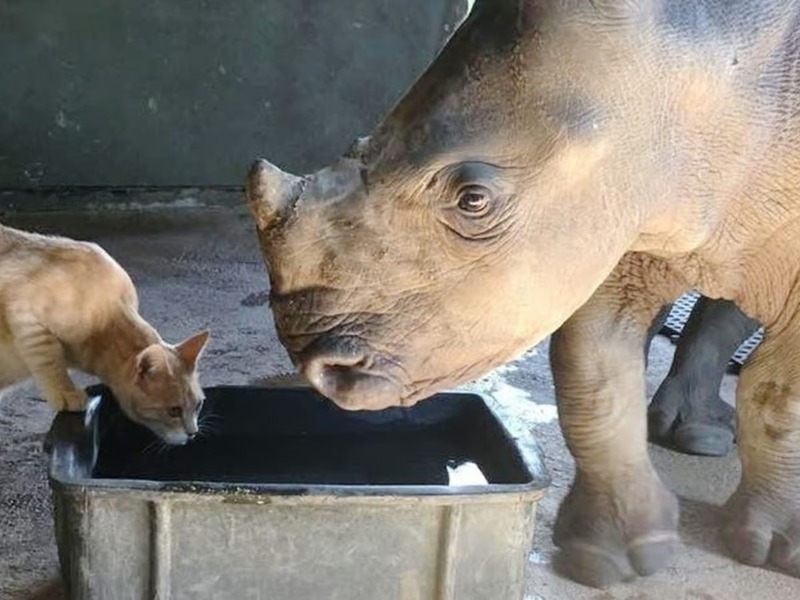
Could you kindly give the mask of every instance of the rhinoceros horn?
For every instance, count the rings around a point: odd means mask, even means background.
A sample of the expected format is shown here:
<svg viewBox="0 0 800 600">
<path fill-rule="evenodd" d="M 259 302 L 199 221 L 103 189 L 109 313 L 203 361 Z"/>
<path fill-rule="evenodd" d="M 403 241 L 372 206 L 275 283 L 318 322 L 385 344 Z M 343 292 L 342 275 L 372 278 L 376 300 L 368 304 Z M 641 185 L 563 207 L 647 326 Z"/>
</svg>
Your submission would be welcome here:
<svg viewBox="0 0 800 600">
<path fill-rule="evenodd" d="M 292 206 L 299 196 L 303 179 L 283 171 L 264 159 L 258 159 L 251 166 L 248 177 L 245 192 L 249 207 L 259 230 L 265 230 L 269 228 Z"/>
</svg>

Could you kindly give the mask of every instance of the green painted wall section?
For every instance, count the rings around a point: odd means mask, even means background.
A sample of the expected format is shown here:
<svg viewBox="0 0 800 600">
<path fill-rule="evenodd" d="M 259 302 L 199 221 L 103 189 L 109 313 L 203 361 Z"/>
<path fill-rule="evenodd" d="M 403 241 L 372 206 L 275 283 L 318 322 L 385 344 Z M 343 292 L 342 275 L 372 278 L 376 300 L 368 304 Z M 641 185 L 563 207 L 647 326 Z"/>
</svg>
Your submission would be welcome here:
<svg viewBox="0 0 800 600">
<path fill-rule="evenodd" d="M 0 189 L 52 186 L 195 186 L 241 184 L 246 168 L 256 155 L 267 155 L 287 168 L 302 172 L 320 166 L 342 152 L 355 136 L 367 133 L 434 57 L 467 9 L 467 0 L 236 0 L 0 0 Z"/>
</svg>

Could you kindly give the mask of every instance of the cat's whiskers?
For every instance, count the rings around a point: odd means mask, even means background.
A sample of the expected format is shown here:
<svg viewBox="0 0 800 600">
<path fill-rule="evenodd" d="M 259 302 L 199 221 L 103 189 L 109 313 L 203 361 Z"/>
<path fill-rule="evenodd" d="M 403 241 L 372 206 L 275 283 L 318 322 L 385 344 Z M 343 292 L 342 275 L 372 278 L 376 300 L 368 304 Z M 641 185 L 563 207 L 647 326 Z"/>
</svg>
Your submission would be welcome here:
<svg viewBox="0 0 800 600">
<path fill-rule="evenodd" d="M 198 437 L 208 437 L 211 435 L 218 434 L 221 432 L 221 428 L 218 424 L 208 423 L 203 423 L 198 426 Z"/>
<path fill-rule="evenodd" d="M 225 418 L 220 414 L 211 412 L 208 410 L 202 412 L 199 416 L 199 420 L 219 420 Z"/>
<path fill-rule="evenodd" d="M 198 436 L 202 437 L 206 437 L 213 434 L 220 433 L 224 419 L 221 415 L 210 413 L 203 413 L 198 420 Z"/>
<path fill-rule="evenodd" d="M 173 448 L 163 440 L 157 437 L 143 448 L 141 452 L 143 455 L 152 456 L 159 456 L 167 453 Z"/>
<path fill-rule="evenodd" d="M 155 455 L 159 457 L 169 454 L 173 447 L 163 441 L 162 439 L 157 440 L 158 443 L 156 448 Z"/>
<path fill-rule="evenodd" d="M 159 438 L 155 438 L 150 442 L 141 450 L 141 454 L 146 456 L 148 455 L 155 454 L 159 443 L 163 443 Z"/>
<path fill-rule="evenodd" d="M 217 424 L 222 422 L 224 419 L 223 415 L 212 413 L 204 413 L 199 416 L 198 421 L 201 423 L 207 423 L 209 422 Z"/>
</svg>

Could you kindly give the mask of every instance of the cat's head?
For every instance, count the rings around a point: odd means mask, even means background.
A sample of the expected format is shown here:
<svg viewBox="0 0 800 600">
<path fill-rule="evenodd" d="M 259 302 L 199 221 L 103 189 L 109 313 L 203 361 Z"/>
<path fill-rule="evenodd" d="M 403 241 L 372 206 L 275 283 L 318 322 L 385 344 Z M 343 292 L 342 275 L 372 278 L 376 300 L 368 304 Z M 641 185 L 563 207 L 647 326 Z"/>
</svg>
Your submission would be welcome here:
<svg viewBox="0 0 800 600">
<path fill-rule="evenodd" d="M 125 387 L 127 393 L 116 394 L 121 408 L 130 419 L 147 427 L 167 443 L 174 445 L 184 445 L 198 433 L 198 419 L 204 400 L 204 395 L 197 376 L 197 362 L 208 341 L 209 331 L 204 331 L 174 346 L 163 342 L 152 344 L 140 352 L 136 357 L 131 381 Z"/>
</svg>

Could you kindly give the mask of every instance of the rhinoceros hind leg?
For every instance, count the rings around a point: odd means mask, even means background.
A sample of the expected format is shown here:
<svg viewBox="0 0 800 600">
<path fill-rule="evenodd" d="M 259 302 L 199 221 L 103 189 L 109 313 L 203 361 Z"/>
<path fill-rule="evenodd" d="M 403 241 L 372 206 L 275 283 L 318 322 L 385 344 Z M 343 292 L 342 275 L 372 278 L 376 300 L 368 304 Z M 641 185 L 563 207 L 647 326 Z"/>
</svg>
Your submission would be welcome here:
<svg viewBox="0 0 800 600">
<path fill-rule="evenodd" d="M 560 507 L 554 530 L 554 542 L 561 549 L 554 566 L 567 576 L 590 586 L 602 587 L 639 575 L 650 575 L 668 562 L 677 544 L 678 506 L 674 496 L 663 485 L 649 459 L 648 451 L 643 348 L 649 326 L 661 306 L 679 294 L 680 282 L 665 282 L 664 277 L 670 273 L 663 265 L 650 265 L 653 260 L 639 255 L 628 255 L 593 298 L 571 317 L 552 338 L 551 356 L 560 420 L 568 447 L 576 462 L 576 478 L 570 491 Z"/>
<path fill-rule="evenodd" d="M 670 371 L 655 394 L 648 410 L 649 432 L 652 440 L 688 454 L 723 456 L 729 454 L 734 442 L 734 409 L 720 398 L 719 389 L 731 356 L 759 327 L 759 323 L 748 317 L 733 302 L 700 297 L 695 305 L 678 344 Z"/>
<path fill-rule="evenodd" d="M 742 464 L 742 476 L 738 487 L 725 506 L 725 523 L 722 533 L 731 554 L 740 561 L 752 565 L 770 564 L 800 578 L 800 373 L 796 368 L 800 351 L 800 325 L 783 328 L 779 336 L 771 338 L 769 328 L 764 340 L 742 371 L 737 392 L 737 418 L 739 426 L 739 452 Z"/>
<path fill-rule="evenodd" d="M 681 379 L 668 376 L 662 383 L 652 401 L 648 411 L 648 426 L 651 440 L 665 446 L 686 454 L 709 456 L 726 456 L 734 446 L 735 435 L 734 420 L 736 411 L 716 393 L 712 396 L 699 395 L 698 391 L 686 388 L 686 382 Z"/>
<path fill-rule="evenodd" d="M 735 410 L 717 396 L 716 400 L 712 400 L 707 408 L 710 414 L 707 421 L 695 422 L 686 420 L 677 425 L 673 434 L 673 443 L 675 448 L 682 452 L 687 454 L 707 456 L 726 456 L 733 447 L 735 439 L 733 420 Z"/>
</svg>

